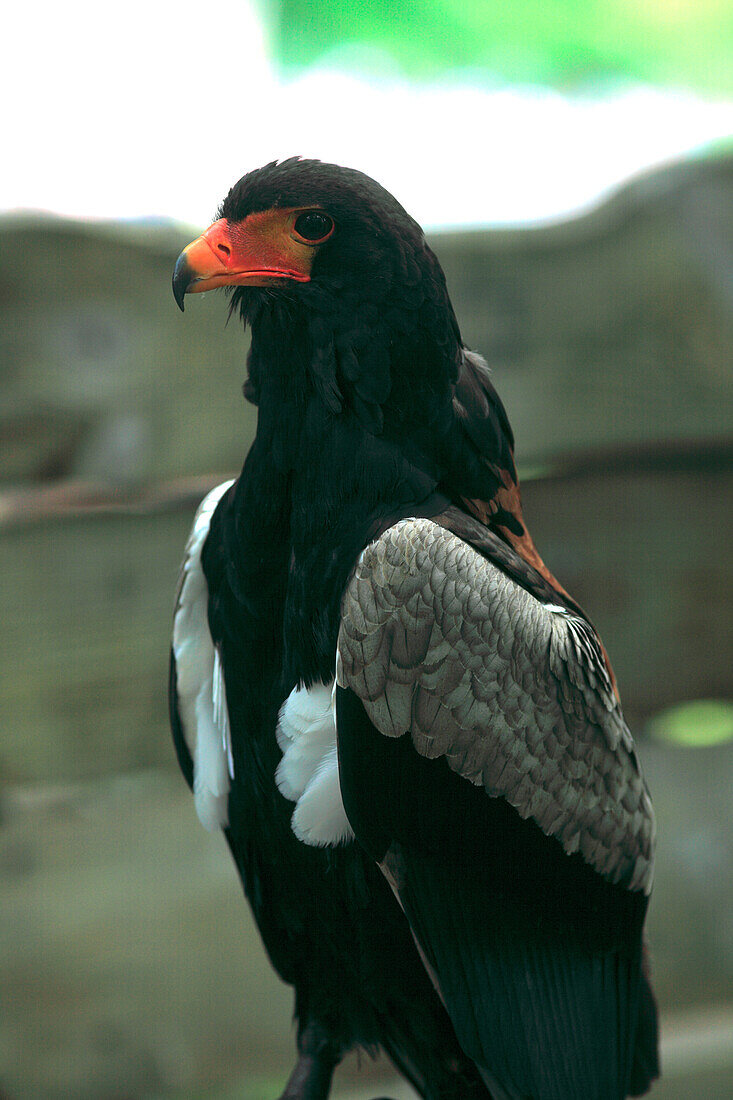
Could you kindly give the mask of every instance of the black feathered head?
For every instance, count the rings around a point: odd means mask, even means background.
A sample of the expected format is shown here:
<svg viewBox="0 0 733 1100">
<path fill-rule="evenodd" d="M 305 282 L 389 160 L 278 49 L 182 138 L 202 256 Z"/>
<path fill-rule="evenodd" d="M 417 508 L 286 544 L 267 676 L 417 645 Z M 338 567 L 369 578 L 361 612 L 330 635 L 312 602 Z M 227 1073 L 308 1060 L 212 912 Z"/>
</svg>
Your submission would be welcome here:
<svg viewBox="0 0 733 1100">
<path fill-rule="evenodd" d="M 439 263 L 425 241 L 423 231 L 389 192 L 361 172 L 313 160 L 293 158 L 271 163 L 244 176 L 228 193 L 212 226 L 180 255 L 173 279 L 174 294 L 182 309 L 184 294 L 223 286 L 233 289 L 232 306 L 254 330 L 247 396 L 258 401 L 260 388 L 258 344 L 282 345 L 295 329 L 308 360 L 307 370 L 330 413 L 342 412 L 345 402 L 372 432 L 382 432 L 385 406 L 391 393 L 395 408 L 414 402 L 416 383 L 426 396 L 431 423 L 442 418 L 445 427 L 461 359 L 460 335 Z"/>
<path fill-rule="evenodd" d="M 247 395 L 256 402 L 276 369 L 292 388 L 302 379 L 318 398 L 323 417 L 352 417 L 370 437 L 380 436 L 409 455 L 411 461 L 469 503 L 471 509 L 490 522 L 496 513 L 500 526 L 516 537 L 522 532 L 510 427 L 482 361 L 465 353 L 440 264 L 425 241 L 423 231 L 389 192 L 361 172 L 313 160 L 295 158 L 271 163 L 244 176 L 228 193 L 213 225 L 181 254 L 176 265 L 172 288 L 182 309 L 184 294 L 222 286 L 232 289 L 232 306 L 253 329 Z"/>
<path fill-rule="evenodd" d="M 439 265 L 425 243 L 423 231 L 389 192 L 361 172 L 313 160 L 295 158 L 271 163 L 244 176 L 232 188 L 221 205 L 215 224 L 183 253 L 173 284 L 180 305 L 184 295 L 220 285 L 275 288 L 285 291 L 303 290 L 308 301 L 315 307 L 331 292 L 341 298 L 344 292 L 383 305 L 390 293 L 402 286 L 410 288 L 426 280 L 437 284 L 432 290 L 447 301 L 444 280 Z M 238 291 L 238 301 L 247 304 L 247 294 Z"/>
</svg>

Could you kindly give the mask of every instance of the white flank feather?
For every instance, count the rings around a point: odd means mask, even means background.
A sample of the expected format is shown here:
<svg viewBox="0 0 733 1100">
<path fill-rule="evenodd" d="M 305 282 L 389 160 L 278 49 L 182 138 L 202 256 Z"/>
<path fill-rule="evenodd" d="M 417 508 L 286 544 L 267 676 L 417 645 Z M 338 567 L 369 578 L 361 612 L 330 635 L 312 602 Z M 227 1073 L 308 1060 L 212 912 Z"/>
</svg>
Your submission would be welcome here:
<svg viewBox="0 0 733 1100">
<path fill-rule="evenodd" d="M 210 635 L 207 614 L 208 592 L 201 564 L 201 551 L 208 533 L 213 513 L 220 499 L 234 482 L 228 481 L 211 491 L 198 509 L 186 548 L 179 597 L 174 619 L 173 638 L 179 713 L 186 744 L 193 761 L 194 775 L 194 800 L 199 819 L 208 830 L 214 831 L 228 824 L 228 797 L 233 769 L 229 724 L 221 662 Z"/>
<path fill-rule="evenodd" d="M 317 684 L 309 689 L 296 687 L 281 708 L 277 734 L 283 756 L 276 771 L 276 782 L 281 793 L 296 804 L 292 819 L 292 827 L 296 836 L 305 843 L 316 846 L 334 845 L 354 838 L 344 809 L 339 780 L 335 714 L 335 684 Z"/>
</svg>

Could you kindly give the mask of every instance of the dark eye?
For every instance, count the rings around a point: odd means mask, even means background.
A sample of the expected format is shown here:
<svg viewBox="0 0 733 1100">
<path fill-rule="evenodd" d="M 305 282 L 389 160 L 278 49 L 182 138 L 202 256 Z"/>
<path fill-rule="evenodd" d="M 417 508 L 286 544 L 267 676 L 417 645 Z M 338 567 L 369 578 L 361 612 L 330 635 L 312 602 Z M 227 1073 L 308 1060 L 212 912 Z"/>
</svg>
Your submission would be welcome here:
<svg viewBox="0 0 733 1100">
<path fill-rule="evenodd" d="M 320 211 L 306 211 L 297 217 L 294 224 L 294 232 L 305 241 L 312 243 L 318 243 L 330 236 L 335 227 L 333 219 L 328 215 Z"/>
</svg>

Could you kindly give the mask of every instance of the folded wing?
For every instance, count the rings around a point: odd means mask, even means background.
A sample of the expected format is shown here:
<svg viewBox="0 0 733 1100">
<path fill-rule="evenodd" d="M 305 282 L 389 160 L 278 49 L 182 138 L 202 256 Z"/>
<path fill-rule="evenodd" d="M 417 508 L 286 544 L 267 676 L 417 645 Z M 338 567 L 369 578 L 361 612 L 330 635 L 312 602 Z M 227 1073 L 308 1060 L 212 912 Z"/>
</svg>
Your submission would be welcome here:
<svg viewBox="0 0 733 1100">
<path fill-rule="evenodd" d="M 496 537 L 483 535 L 480 551 L 437 521 L 413 518 L 394 525 L 364 551 L 345 593 L 337 666 L 337 717 L 341 784 L 345 808 L 354 831 L 382 866 L 405 910 L 427 966 L 449 1010 L 461 1042 L 499 1096 L 545 1098 L 625 1097 L 642 992 L 641 932 L 652 875 L 654 823 L 649 797 L 595 634 L 587 621 L 561 604 L 548 602 L 546 588 L 518 565 L 512 577 L 512 550 Z"/>
</svg>

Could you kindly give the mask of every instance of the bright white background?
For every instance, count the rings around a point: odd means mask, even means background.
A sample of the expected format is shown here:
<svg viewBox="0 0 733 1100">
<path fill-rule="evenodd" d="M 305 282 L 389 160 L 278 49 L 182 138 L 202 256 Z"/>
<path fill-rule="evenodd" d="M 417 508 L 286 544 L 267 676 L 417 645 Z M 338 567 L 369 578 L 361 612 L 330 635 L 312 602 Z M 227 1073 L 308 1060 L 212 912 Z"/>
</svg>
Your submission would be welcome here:
<svg viewBox="0 0 733 1100">
<path fill-rule="evenodd" d="M 385 184 L 424 225 L 508 224 L 557 218 L 593 202 L 630 174 L 733 135 L 733 103 L 705 101 L 691 93 L 627 87 L 579 100 L 538 88 L 490 90 L 467 85 L 412 86 L 395 78 L 371 82 L 321 70 L 281 84 L 269 59 L 257 14 L 246 0 L 218 3 L 127 0 L 113 6 L 72 1 L 64 4 L 15 4 L 3 15 L 3 148 L 10 153 L 0 174 L 0 210 L 36 208 L 73 216 L 104 218 L 168 217 L 193 224 L 206 224 L 231 184 L 245 172 L 271 159 L 297 154 L 331 160 L 364 170 Z"/>
</svg>

